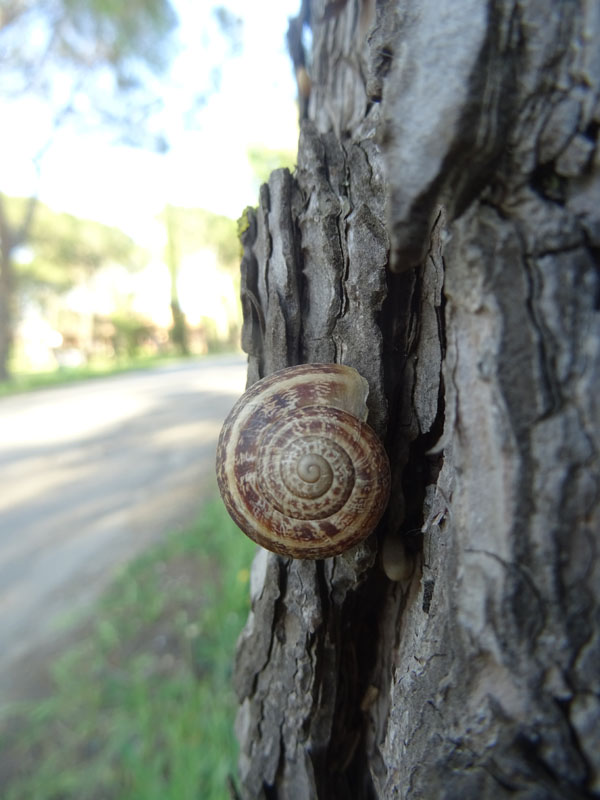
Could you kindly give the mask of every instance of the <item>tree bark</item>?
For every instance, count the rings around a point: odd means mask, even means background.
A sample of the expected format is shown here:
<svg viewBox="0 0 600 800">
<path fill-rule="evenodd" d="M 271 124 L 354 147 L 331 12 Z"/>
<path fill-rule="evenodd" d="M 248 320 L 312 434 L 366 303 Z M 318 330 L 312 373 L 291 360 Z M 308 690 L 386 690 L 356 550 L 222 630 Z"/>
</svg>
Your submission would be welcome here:
<svg viewBox="0 0 600 800">
<path fill-rule="evenodd" d="M 240 789 L 243 798 L 583 798 L 600 796 L 600 669 L 598 532 L 599 528 L 600 186 L 597 134 L 600 127 L 600 6 L 592 1 L 428 0 L 331 3 L 315 0 L 302 6 L 312 25 L 311 92 L 300 136 L 297 171 L 274 171 L 242 236 L 243 345 L 249 355 L 248 384 L 288 364 L 316 361 L 350 363 L 370 381 L 369 422 L 386 443 L 392 467 L 392 497 L 376 536 L 337 558 L 305 563 L 258 551 L 251 575 L 252 610 L 238 647 L 235 681 L 239 699 Z"/>
</svg>

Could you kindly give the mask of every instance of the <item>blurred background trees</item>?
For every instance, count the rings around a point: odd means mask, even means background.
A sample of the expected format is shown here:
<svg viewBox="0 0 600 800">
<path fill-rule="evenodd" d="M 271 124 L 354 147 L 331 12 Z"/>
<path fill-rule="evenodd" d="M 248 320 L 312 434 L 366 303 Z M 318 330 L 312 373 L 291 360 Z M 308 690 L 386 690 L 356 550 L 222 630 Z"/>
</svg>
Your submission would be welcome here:
<svg viewBox="0 0 600 800">
<path fill-rule="evenodd" d="M 173 67 L 184 48 L 180 20 L 181 12 L 190 13 L 183 0 L 136 0 L 126 3 L 98 0 L 0 0 L 0 108 L 7 134 L 23 139 L 30 155 L 26 198 L 7 188 L 5 168 L 0 183 L 0 382 L 8 379 L 11 366 L 39 369 L 76 364 L 98 355 L 119 356 L 148 352 L 200 352 L 237 343 L 240 316 L 235 269 L 238 250 L 234 221 L 222 214 L 172 203 L 165 194 L 163 210 L 148 218 L 146 236 L 129 235 L 77 212 L 63 215 L 39 200 L 49 153 L 65 131 L 80 140 L 103 141 L 134 153 L 133 148 L 165 158 L 173 147 L 177 126 L 188 132 L 201 129 L 208 100 L 220 93 L 223 65 L 239 56 L 243 48 L 243 20 L 228 8 L 212 2 L 202 13 L 211 23 L 194 32 L 199 50 L 205 54 L 202 70 L 190 77 Z M 169 176 L 169 167 L 160 167 L 143 175 L 149 188 Z M 262 172 L 259 161 L 280 159 L 280 153 L 265 147 L 262 157 L 251 159 L 255 174 Z M 112 188 L 117 203 L 125 187 L 117 167 Z M 65 180 L 81 167 L 67 157 L 61 167 Z M 202 285 L 201 309 L 191 310 L 191 296 Z M 91 192 L 81 175 L 81 197 Z M 187 306 L 178 299 L 181 291 L 187 294 Z"/>
<path fill-rule="evenodd" d="M 36 151 L 32 156 L 38 175 L 42 167 L 43 157 L 59 125 L 74 124 L 90 127 L 107 126 L 118 135 L 147 146 L 149 136 L 154 147 L 165 147 L 159 132 L 146 125 L 158 101 L 152 84 L 165 70 L 172 54 L 170 36 L 178 20 L 168 0 L 134 0 L 125 4 L 102 0 L 2 0 L 0 7 L 0 68 L 3 74 L 2 94 L 4 102 L 42 101 L 39 108 L 44 110 Z M 37 206 L 37 195 L 35 191 L 17 214 L 10 216 L 5 197 L 0 195 L 0 381 L 8 378 L 8 358 L 14 335 L 16 277 L 14 266 L 15 251 L 28 242 Z"/>
<path fill-rule="evenodd" d="M 54 365 L 77 366 L 94 355 L 114 354 L 112 327 L 102 323 L 102 316 L 109 317 L 119 306 L 118 291 L 129 273 L 141 271 L 149 255 L 128 236 L 118 229 L 68 214 L 56 212 L 37 201 L 35 214 L 29 225 L 26 243 L 14 249 L 11 259 L 11 269 L 19 311 L 20 335 L 16 343 L 21 362 L 26 361 L 41 368 Z M 3 197 L 3 210 L 9 226 L 23 217 L 30 199 Z"/>
<path fill-rule="evenodd" d="M 165 260 L 169 270 L 170 304 L 173 323 L 170 332 L 172 344 L 180 354 L 189 354 L 191 346 L 196 352 L 217 349 L 220 343 L 225 346 L 236 346 L 239 336 L 239 246 L 234 220 L 204 209 L 184 208 L 167 204 L 160 218 L 164 223 L 166 235 Z M 188 328 L 187 318 L 195 325 L 195 343 L 189 339 L 194 335 Z M 180 300 L 180 295 L 189 300 L 191 295 L 195 301 L 188 305 Z M 224 312 L 219 316 L 218 307 Z"/>
</svg>

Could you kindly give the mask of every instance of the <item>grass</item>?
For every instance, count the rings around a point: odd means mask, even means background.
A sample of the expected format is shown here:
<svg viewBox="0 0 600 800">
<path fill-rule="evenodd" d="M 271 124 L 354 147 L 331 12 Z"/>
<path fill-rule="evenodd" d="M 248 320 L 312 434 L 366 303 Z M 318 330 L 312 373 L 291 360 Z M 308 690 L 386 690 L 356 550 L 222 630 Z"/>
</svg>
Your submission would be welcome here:
<svg viewBox="0 0 600 800">
<path fill-rule="evenodd" d="M 218 800 L 228 797 L 227 777 L 234 775 L 237 756 L 233 727 L 236 705 L 231 685 L 234 645 L 247 616 L 249 567 L 255 546 L 239 532 L 218 501 L 207 504 L 197 524 L 186 532 L 174 534 L 127 567 L 101 600 L 90 633 L 70 647 L 53 666 L 54 692 L 40 703 L 22 704 L 6 712 L 0 723 L 0 782 L 3 800 Z"/>
<path fill-rule="evenodd" d="M 11 372 L 10 380 L 0 384 L 0 397 L 29 391 L 56 386 L 92 378 L 103 377 L 127 371 L 152 368 L 161 364 L 180 360 L 186 357 L 179 355 L 152 355 L 117 360 L 113 359 L 99 359 L 88 364 L 76 367 L 62 367 L 51 370 L 37 371 L 15 370 Z"/>
</svg>

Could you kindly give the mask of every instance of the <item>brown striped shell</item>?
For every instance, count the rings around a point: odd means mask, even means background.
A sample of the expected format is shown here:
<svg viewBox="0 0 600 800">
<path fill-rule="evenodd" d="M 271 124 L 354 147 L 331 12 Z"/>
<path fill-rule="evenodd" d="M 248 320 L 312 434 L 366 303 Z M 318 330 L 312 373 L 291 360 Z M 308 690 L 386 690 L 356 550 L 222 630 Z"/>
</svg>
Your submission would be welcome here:
<svg viewBox="0 0 600 800">
<path fill-rule="evenodd" d="M 251 539 L 271 551 L 296 558 L 315 559 L 336 555 L 355 545 L 372 532 L 385 509 L 389 495 L 390 475 L 387 456 L 377 436 L 365 422 L 368 385 L 355 369 L 337 364 L 309 364 L 283 369 L 257 382 L 239 399 L 224 423 L 217 447 L 217 481 L 225 504 L 234 521 Z"/>
</svg>

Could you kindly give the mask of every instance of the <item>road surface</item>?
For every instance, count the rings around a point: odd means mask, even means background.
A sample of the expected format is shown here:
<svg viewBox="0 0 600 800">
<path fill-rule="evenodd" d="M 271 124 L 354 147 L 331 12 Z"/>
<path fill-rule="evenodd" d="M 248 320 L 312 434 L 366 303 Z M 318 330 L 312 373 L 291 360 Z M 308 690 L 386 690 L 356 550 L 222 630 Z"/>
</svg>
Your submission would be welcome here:
<svg viewBox="0 0 600 800">
<path fill-rule="evenodd" d="M 39 669 L 39 657 L 63 637 L 66 620 L 82 617 L 122 564 L 168 532 L 193 520 L 204 497 L 215 487 L 214 458 L 216 441 L 223 419 L 245 386 L 245 358 L 235 356 L 176 364 L 0 399 L 0 705 L 31 691 L 31 678 Z"/>
</svg>

